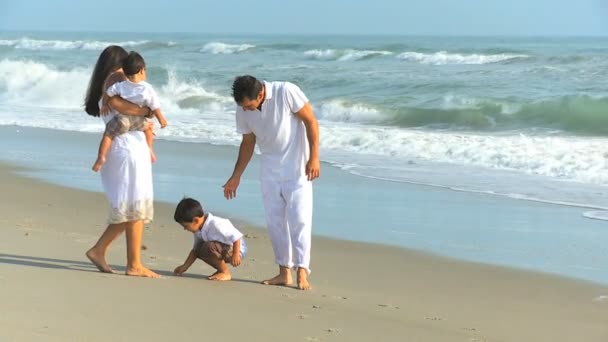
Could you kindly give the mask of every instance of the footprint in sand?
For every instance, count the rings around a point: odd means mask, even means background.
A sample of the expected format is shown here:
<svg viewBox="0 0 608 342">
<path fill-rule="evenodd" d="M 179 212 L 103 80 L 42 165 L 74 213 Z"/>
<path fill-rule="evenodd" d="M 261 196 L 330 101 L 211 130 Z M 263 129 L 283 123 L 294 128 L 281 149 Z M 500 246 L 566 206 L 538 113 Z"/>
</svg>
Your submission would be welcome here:
<svg viewBox="0 0 608 342">
<path fill-rule="evenodd" d="M 378 304 L 378 306 L 391 309 L 395 309 L 398 310 L 399 308 L 398 306 L 394 306 L 389 304 Z"/>
</svg>

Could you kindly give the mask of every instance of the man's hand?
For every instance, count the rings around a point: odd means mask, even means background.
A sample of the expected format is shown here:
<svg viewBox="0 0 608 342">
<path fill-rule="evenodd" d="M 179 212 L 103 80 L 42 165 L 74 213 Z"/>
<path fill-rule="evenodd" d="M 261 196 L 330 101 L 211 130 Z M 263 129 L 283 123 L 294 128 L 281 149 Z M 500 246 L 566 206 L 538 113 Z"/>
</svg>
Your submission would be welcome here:
<svg viewBox="0 0 608 342">
<path fill-rule="evenodd" d="M 224 192 L 224 197 L 229 200 L 236 197 L 236 191 L 240 183 L 240 178 L 235 177 L 231 177 L 223 186 Z"/>
<path fill-rule="evenodd" d="M 180 276 L 185 272 L 187 271 L 187 267 L 184 266 L 186 265 L 181 265 L 177 267 L 176 267 L 174 271 L 174 275 L 179 276 Z"/>
<path fill-rule="evenodd" d="M 311 181 L 319 177 L 320 175 L 320 163 L 318 159 L 311 159 L 307 162 L 306 166 L 306 170 L 305 170 L 307 177 L 308 180 Z"/>
</svg>

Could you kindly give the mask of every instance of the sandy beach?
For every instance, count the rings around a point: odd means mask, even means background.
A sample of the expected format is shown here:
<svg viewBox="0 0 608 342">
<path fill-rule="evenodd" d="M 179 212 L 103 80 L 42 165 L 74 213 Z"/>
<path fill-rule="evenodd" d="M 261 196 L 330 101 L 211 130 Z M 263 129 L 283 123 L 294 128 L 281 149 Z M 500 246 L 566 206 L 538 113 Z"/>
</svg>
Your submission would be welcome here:
<svg viewBox="0 0 608 342">
<path fill-rule="evenodd" d="M 64 188 L 20 176 L 16 167 L 0 166 L 0 187 L 3 198 L 0 208 L 0 304 L 0 341 L 147 341 L 228 339 L 262 341 L 499 341 L 608 341 L 608 287 L 559 277 L 485 265 L 462 262 L 392 247 L 319 238 L 314 238 L 311 282 L 315 288 L 309 293 L 286 287 L 261 286 L 257 283 L 276 272 L 269 240 L 263 229 L 238 223 L 247 236 L 250 253 L 241 267 L 233 270 L 233 281 L 224 283 L 205 280 L 212 269 L 199 261 L 182 277 L 173 277 L 170 272 L 186 258 L 192 237 L 172 222 L 173 204 L 156 203 L 156 220 L 146 228 L 142 258 L 147 265 L 165 277 L 158 280 L 134 278 L 123 275 L 125 246 L 124 237 L 116 241 L 109 253 L 109 261 L 118 274 L 101 274 L 87 260 L 84 253 L 94 242 L 104 227 L 107 205 L 103 194 Z"/>
</svg>

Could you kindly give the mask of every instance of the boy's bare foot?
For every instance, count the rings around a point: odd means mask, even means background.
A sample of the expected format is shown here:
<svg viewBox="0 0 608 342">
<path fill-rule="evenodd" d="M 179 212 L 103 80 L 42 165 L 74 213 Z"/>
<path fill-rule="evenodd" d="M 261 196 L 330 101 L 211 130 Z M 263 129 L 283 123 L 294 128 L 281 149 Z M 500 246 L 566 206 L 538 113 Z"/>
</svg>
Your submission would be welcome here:
<svg viewBox="0 0 608 342">
<path fill-rule="evenodd" d="M 99 156 L 96 161 L 92 167 L 92 169 L 94 172 L 98 172 L 101 168 L 102 166 L 105 162 L 105 157 L 101 156 Z"/>
<path fill-rule="evenodd" d="M 154 150 L 150 148 L 150 152 L 151 160 L 152 163 L 155 163 L 157 160 Z"/>
<path fill-rule="evenodd" d="M 222 281 L 227 281 L 231 280 L 231 275 L 228 271 L 227 273 L 221 272 L 218 271 L 208 277 L 209 280 Z"/>
<path fill-rule="evenodd" d="M 113 273 L 113 272 L 112 268 L 108 265 L 105 259 L 105 257 L 100 254 L 93 248 L 92 248 L 85 253 L 87 257 L 99 270 L 100 271 L 104 273 Z"/>
<path fill-rule="evenodd" d="M 297 285 L 298 289 L 303 290 L 309 290 L 312 288 L 307 278 L 308 278 L 308 271 L 304 268 L 299 267 L 297 271 Z"/>
<path fill-rule="evenodd" d="M 160 278 L 160 275 L 145 267 L 141 266 L 137 268 L 127 268 L 125 274 L 129 276 L 145 277 L 152 278 Z"/>
<path fill-rule="evenodd" d="M 267 285 L 272 285 L 289 286 L 293 284 L 291 273 L 286 273 L 288 274 L 280 274 L 270 279 L 262 281 L 262 284 Z"/>
</svg>

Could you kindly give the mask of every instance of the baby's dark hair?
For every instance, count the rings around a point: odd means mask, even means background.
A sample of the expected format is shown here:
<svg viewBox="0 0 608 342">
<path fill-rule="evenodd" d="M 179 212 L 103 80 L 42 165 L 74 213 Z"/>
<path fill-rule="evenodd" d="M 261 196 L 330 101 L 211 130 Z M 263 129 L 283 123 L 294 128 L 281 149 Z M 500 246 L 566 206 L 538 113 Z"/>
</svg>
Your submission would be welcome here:
<svg viewBox="0 0 608 342">
<path fill-rule="evenodd" d="M 178 223 L 188 223 L 192 222 L 195 217 L 204 217 L 205 213 L 201 205 L 197 200 L 190 198 L 183 198 L 178 204 L 176 208 L 174 216 L 174 220 Z"/>
<path fill-rule="evenodd" d="M 135 51 L 131 51 L 123 61 L 123 71 L 126 76 L 131 76 L 139 73 L 142 69 L 146 67 L 145 61 L 141 55 Z"/>
</svg>

